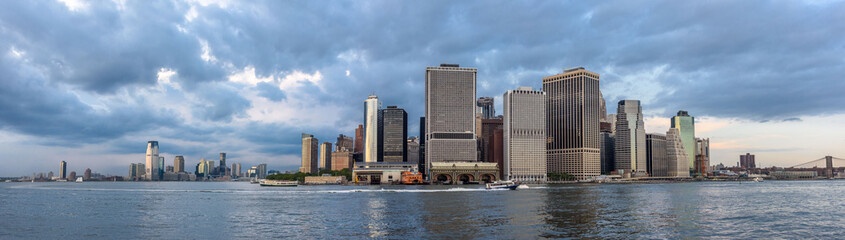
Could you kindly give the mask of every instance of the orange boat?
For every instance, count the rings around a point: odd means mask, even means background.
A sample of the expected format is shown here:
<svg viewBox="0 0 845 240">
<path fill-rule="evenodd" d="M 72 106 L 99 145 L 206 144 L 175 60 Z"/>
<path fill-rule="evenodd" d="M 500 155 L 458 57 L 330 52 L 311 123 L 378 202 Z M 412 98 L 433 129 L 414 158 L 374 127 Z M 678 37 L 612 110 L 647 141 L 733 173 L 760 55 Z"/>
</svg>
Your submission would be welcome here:
<svg viewBox="0 0 845 240">
<path fill-rule="evenodd" d="M 423 182 L 422 173 L 416 172 L 404 171 L 401 173 L 402 177 L 401 183 L 404 184 L 422 184 Z"/>
</svg>

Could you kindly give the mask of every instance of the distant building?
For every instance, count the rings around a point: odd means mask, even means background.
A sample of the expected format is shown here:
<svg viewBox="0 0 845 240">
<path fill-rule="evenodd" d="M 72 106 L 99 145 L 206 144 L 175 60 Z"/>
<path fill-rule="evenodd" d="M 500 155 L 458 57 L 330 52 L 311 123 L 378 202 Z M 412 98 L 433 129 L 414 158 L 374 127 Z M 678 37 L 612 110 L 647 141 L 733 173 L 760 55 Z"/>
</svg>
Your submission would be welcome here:
<svg viewBox="0 0 845 240">
<path fill-rule="evenodd" d="M 159 180 L 159 162 L 158 164 L 159 158 L 159 146 L 157 141 L 148 141 L 146 153 L 145 172 L 145 180 Z"/>
<path fill-rule="evenodd" d="M 695 174 L 709 175 L 710 169 L 709 170 L 710 163 L 709 138 L 696 138 L 695 141 Z"/>
<path fill-rule="evenodd" d="M 356 153 L 362 153 L 364 148 L 364 134 L 363 125 L 359 125 L 357 129 L 356 127 L 355 133 L 355 137 L 354 148 L 353 152 Z"/>
<path fill-rule="evenodd" d="M 666 135 L 653 133 L 651 134 L 646 134 L 646 156 L 648 175 L 654 177 L 664 177 L 669 176 L 669 163 L 667 151 L 667 144 Z"/>
<path fill-rule="evenodd" d="M 647 172 L 645 132 L 641 105 L 639 100 L 621 100 L 618 104 L 615 139 L 615 155 L 616 159 L 615 166 L 618 170 L 622 170 L 634 172 Z"/>
<path fill-rule="evenodd" d="M 605 174 L 609 174 L 611 172 L 616 170 L 615 165 L 615 147 L 614 149 L 615 139 L 612 131 L 609 127 L 605 129 L 602 129 L 600 133 L 601 139 L 601 172 Z"/>
<path fill-rule="evenodd" d="M 498 171 L 497 179 L 501 179 L 504 175 L 504 167 L 503 169 L 504 163 L 504 129 L 500 129 L 493 130 L 493 134 L 491 138 L 490 144 L 487 146 L 491 149 L 488 150 L 491 155 L 492 163 L 496 163 L 499 173 Z M 547 169 L 548 172 L 548 166 Z"/>
<path fill-rule="evenodd" d="M 237 177 L 241 177 L 242 172 L 241 165 L 240 163 L 233 163 L 231 168 L 232 174 L 231 172 L 231 176 L 237 178 Z"/>
<path fill-rule="evenodd" d="M 302 136 L 302 152 L 301 159 L 302 157 L 301 166 L 299 171 L 305 173 L 317 173 L 319 167 L 318 156 L 318 139 L 313 136 L 309 134 L 304 133 L 300 136 Z"/>
<path fill-rule="evenodd" d="M 145 170 L 145 164 L 143 163 L 137 163 L 136 166 L 136 170 L 135 177 L 137 177 L 133 180 L 141 180 L 144 178 Z"/>
<path fill-rule="evenodd" d="M 267 165 L 265 164 L 259 164 L 257 167 L 256 173 L 259 179 L 266 179 L 267 173 Z"/>
<path fill-rule="evenodd" d="M 599 122 L 607 122 L 607 112 L 606 103 L 602 93 L 600 89 L 599 92 Z"/>
<path fill-rule="evenodd" d="M 371 95 L 365 100 L 364 117 L 364 156 L 365 162 L 377 162 L 379 159 L 380 148 L 379 150 L 379 131 L 380 127 L 379 123 L 380 118 L 381 102 L 376 95 Z"/>
<path fill-rule="evenodd" d="M 481 129 L 479 141 L 480 143 L 480 150 L 481 160 L 485 162 L 496 162 L 496 159 L 493 158 L 493 150 L 498 148 L 499 150 L 503 149 L 501 145 L 497 146 L 492 146 L 493 135 L 496 130 L 503 130 L 503 119 L 482 119 L 481 124 Z"/>
<path fill-rule="evenodd" d="M 351 152 L 354 150 L 353 146 L 354 142 L 352 137 L 346 136 L 342 134 L 340 134 L 337 139 L 336 143 L 335 144 L 335 150 L 333 151 L 347 151 Z"/>
<path fill-rule="evenodd" d="M 332 152 L 330 170 L 337 171 L 341 170 L 346 168 L 351 170 L 354 164 L 353 153 L 348 149 L 344 149 L 346 150 Z"/>
<path fill-rule="evenodd" d="M 476 82 L 477 68 L 462 68 L 456 64 L 442 64 L 438 67 L 427 67 L 425 77 L 426 81 L 425 104 L 425 143 L 427 171 L 429 171 L 431 164 L 435 162 L 477 162 L 477 146 L 475 121 L 476 95 Z"/>
<path fill-rule="evenodd" d="M 479 110 L 478 112 L 481 113 L 482 119 L 495 119 L 496 116 L 494 104 L 494 98 L 490 97 L 480 97 L 477 101 L 477 106 Z"/>
<path fill-rule="evenodd" d="M 173 171 L 177 173 L 185 172 L 184 165 L 184 161 L 185 161 L 183 156 L 175 156 L 174 161 L 173 159 L 174 169 Z"/>
<path fill-rule="evenodd" d="M 381 149 L 384 162 L 408 162 L 407 157 L 407 137 L 408 133 L 407 124 L 407 114 L 404 109 L 399 108 L 396 106 L 388 106 L 386 109 L 382 110 L 382 145 Z"/>
<path fill-rule="evenodd" d="M 83 179 L 85 180 L 89 180 L 91 177 L 92 172 L 90 168 L 86 168 L 85 172 L 84 170 Z"/>
<path fill-rule="evenodd" d="M 459 184 L 476 183 L 485 183 L 495 181 L 499 179 L 495 176 L 498 171 L 497 164 L 493 163 L 475 162 L 435 162 L 431 164 L 431 181 L 437 183 Z"/>
<path fill-rule="evenodd" d="M 61 161 L 60 164 L 60 168 L 59 172 L 60 174 L 59 178 L 62 179 L 67 179 L 67 162 L 65 161 Z"/>
<path fill-rule="evenodd" d="M 363 162 L 361 163 L 356 163 L 352 171 L 353 182 L 361 184 L 389 184 L 401 182 L 402 172 L 418 172 L 417 164 L 405 162 Z"/>
<path fill-rule="evenodd" d="M 76 173 L 75 171 L 71 171 L 68 175 L 67 179 L 68 181 L 72 181 L 76 179 L 77 178 Z"/>
<path fill-rule="evenodd" d="M 131 179 L 136 180 L 136 179 L 138 175 L 136 175 L 137 173 L 137 164 L 133 163 L 130 163 L 129 170 L 129 174 L 127 175 L 128 179 Z"/>
<path fill-rule="evenodd" d="M 418 166 L 419 172 L 423 174 L 423 178 L 427 178 L 427 173 L 426 168 L 427 170 L 426 153 L 426 138 L 425 117 L 420 117 L 419 128 L 420 126 L 419 133 L 419 140 L 420 146 L 418 162 Z"/>
<path fill-rule="evenodd" d="M 504 125 L 504 164 L 503 179 L 530 182 L 546 182 L 546 142 L 545 93 L 541 91 L 534 91 L 529 87 L 521 87 L 516 90 L 509 90 L 503 95 Z"/>
<path fill-rule="evenodd" d="M 671 128 L 675 128 L 679 129 L 681 140 L 683 143 L 686 154 L 688 158 L 687 160 L 689 171 L 693 171 L 695 167 L 694 165 L 695 157 L 695 134 L 694 117 L 690 116 L 687 111 L 679 110 L 676 116 L 671 117 Z"/>
<path fill-rule="evenodd" d="M 569 174 L 580 180 L 595 178 L 600 175 L 601 167 L 600 155 L 601 148 L 599 126 L 600 113 L 599 90 L 599 74 L 580 68 L 566 69 L 563 73 L 543 78 L 543 90 L 546 94 L 547 152 L 548 165 L 547 172 Z"/>
<path fill-rule="evenodd" d="M 420 145 L 417 138 L 406 139 L 407 143 L 407 151 L 406 149 L 407 162 L 412 163 L 419 163 L 419 159 Z"/>
<path fill-rule="evenodd" d="M 319 156 L 319 169 L 327 169 L 331 168 L 332 164 L 332 143 L 328 142 L 324 142 L 320 145 Z"/>
<path fill-rule="evenodd" d="M 689 171 L 686 159 L 688 159 L 686 155 L 686 151 L 683 144 L 681 137 L 680 130 L 677 128 L 670 128 L 666 134 L 666 151 L 669 168 L 668 171 L 668 175 L 674 177 L 689 177 Z"/>
<path fill-rule="evenodd" d="M 158 179 L 156 180 L 163 180 L 163 175 L 166 169 L 165 166 L 165 158 L 161 156 L 159 156 L 158 161 Z"/>
<path fill-rule="evenodd" d="M 608 124 L 609 122 L 610 132 L 615 134 L 616 130 L 616 126 L 617 114 L 607 114 L 606 121 Z"/>
<path fill-rule="evenodd" d="M 219 165 L 217 169 L 217 175 L 220 176 L 227 176 L 229 171 L 228 167 L 227 169 L 226 158 L 226 153 L 219 153 Z"/>
<path fill-rule="evenodd" d="M 740 163 L 739 167 L 742 168 L 747 169 L 751 169 L 756 168 L 755 155 L 748 153 L 744 154 L 746 155 L 740 155 Z"/>
<path fill-rule="evenodd" d="M 169 172 L 173 173 L 174 171 L 174 166 L 170 165 L 167 165 L 165 168 L 165 173 Z"/>
</svg>

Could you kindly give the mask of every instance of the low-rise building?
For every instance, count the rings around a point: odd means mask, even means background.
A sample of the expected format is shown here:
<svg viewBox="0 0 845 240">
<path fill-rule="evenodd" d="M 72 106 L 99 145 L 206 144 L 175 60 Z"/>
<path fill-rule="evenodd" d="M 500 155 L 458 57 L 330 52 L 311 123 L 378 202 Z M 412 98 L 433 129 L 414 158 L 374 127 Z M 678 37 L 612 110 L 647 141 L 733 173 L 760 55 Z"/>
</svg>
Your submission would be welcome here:
<svg viewBox="0 0 845 240">
<path fill-rule="evenodd" d="M 492 182 L 498 180 L 497 175 L 499 171 L 498 164 L 496 163 L 474 162 L 432 162 L 430 171 L 432 183 L 449 184 L 458 184 L 475 183 Z"/>
<path fill-rule="evenodd" d="M 347 180 L 344 176 L 306 176 L 304 180 L 304 183 L 308 185 L 335 185 L 344 184 L 348 181 Z"/>
<path fill-rule="evenodd" d="M 355 162 L 353 170 L 353 182 L 357 184 L 388 184 L 401 183 L 402 176 L 402 172 L 418 172 L 418 163 L 400 162 Z"/>
</svg>

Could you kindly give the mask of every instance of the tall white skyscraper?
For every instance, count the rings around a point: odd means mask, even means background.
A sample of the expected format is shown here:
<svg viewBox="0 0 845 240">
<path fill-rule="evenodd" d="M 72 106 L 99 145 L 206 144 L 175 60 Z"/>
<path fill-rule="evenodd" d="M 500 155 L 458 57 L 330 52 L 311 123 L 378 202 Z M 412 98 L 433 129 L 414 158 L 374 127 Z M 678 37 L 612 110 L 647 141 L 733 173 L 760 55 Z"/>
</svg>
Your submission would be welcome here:
<svg viewBox="0 0 845 240">
<path fill-rule="evenodd" d="M 146 152 L 145 167 L 145 180 L 159 180 L 159 146 L 157 141 L 148 141 Z"/>
<path fill-rule="evenodd" d="M 615 166 L 617 170 L 622 170 L 636 172 L 647 172 L 646 135 L 645 131 L 641 105 L 639 100 L 621 100 L 618 104 L 615 139 L 616 159 Z"/>
<path fill-rule="evenodd" d="M 516 90 L 509 90 L 504 94 L 503 103 L 503 124 L 504 164 L 503 179 L 532 182 L 537 181 L 546 181 L 547 166 L 546 151 L 545 93 L 541 91 L 534 91 L 529 87 L 521 87 Z"/>
<path fill-rule="evenodd" d="M 472 162 L 477 161 L 476 116 L 476 82 L 477 68 L 462 68 L 456 64 L 442 64 L 438 67 L 427 67 L 425 77 L 426 81 L 425 96 L 425 156 L 426 170 L 430 171 L 432 162 Z"/>
<path fill-rule="evenodd" d="M 370 95 L 366 101 L 365 99 L 364 132 L 364 162 L 377 162 L 379 150 L 378 145 L 379 140 L 378 136 L 379 134 L 379 113 L 383 105 L 376 95 Z"/>
</svg>

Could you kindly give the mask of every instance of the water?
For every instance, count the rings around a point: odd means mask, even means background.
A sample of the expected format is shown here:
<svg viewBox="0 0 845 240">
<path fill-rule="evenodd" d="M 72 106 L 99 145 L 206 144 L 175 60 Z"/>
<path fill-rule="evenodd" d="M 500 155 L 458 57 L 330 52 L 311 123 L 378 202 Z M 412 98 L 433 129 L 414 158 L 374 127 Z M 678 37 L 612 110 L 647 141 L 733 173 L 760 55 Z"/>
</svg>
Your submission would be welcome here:
<svg viewBox="0 0 845 240">
<path fill-rule="evenodd" d="M 740 238 L 806 238 L 845 239 L 845 181 L 767 181 L 762 183 L 708 182 L 657 184 L 550 185 L 517 190 L 487 191 L 476 185 L 452 186 L 303 186 L 292 188 L 262 188 L 255 184 L 227 182 L 170 182 L 0 183 L 0 239 L 64 239 L 88 238 L 129 239 L 133 238 L 198 239 L 275 238 L 337 239 L 342 238 L 501 238 L 512 239 L 557 238 Z"/>
</svg>

